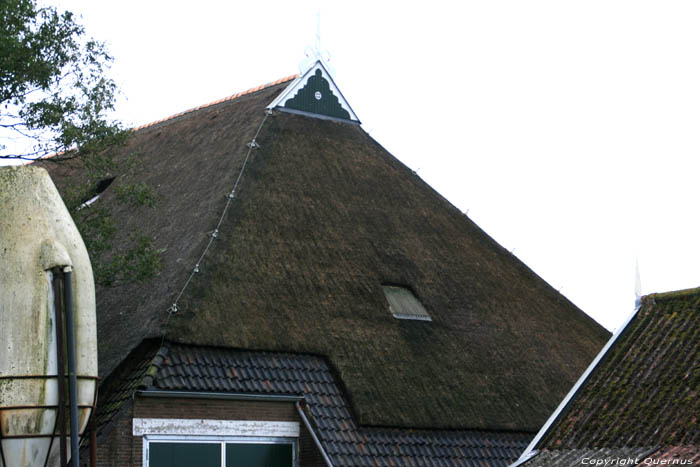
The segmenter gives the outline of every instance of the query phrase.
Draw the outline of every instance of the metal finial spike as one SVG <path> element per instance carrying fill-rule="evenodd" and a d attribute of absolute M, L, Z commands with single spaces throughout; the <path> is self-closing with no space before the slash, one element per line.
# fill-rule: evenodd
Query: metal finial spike
<path fill-rule="evenodd" d="M 320 16 L 320 9 L 317 13 L 317 20 L 315 37 L 312 46 L 305 47 L 304 52 L 305 57 L 299 64 L 300 73 L 303 74 L 317 62 L 322 62 L 331 76 L 335 76 L 335 71 L 330 64 L 330 53 L 326 50 L 322 49 L 320 25 L 321 21 Z"/>
<path fill-rule="evenodd" d="M 639 307 L 641 303 L 642 292 L 642 288 L 640 275 L 639 262 L 637 257 L 635 263 L 635 307 Z"/>
<path fill-rule="evenodd" d="M 314 47 L 315 47 L 315 51 L 318 57 L 321 55 L 321 38 L 320 25 L 321 21 L 320 16 L 320 9 L 317 13 L 316 35 Z"/>

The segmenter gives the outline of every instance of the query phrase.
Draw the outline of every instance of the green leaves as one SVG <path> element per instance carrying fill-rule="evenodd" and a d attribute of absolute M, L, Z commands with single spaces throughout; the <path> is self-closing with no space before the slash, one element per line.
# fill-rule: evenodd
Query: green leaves
<path fill-rule="evenodd" d="M 159 274 L 162 268 L 161 255 L 166 249 L 156 249 L 151 238 L 143 234 L 138 233 L 130 236 L 132 247 L 121 253 L 116 253 L 107 261 L 97 263 L 97 267 L 94 267 L 95 279 L 98 284 L 108 287 L 128 283 L 144 281 Z"/>
<path fill-rule="evenodd" d="M 59 13 L 52 7 L 38 7 L 35 0 L 0 0 L 0 158 L 32 159 L 56 153 L 65 153 L 63 157 L 75 157 L 75 149 L 84 154 L 102 150 L 120 138 L 124 130 L 106 115 L 114 109 L 116 86 L 105 74 L 112 60 L 102 43 L 84 37 L 84 28 L 75 22 L 71 12 Z M 22 147 L 16 142 L 22 140 Z"/>
<path fill-rule="evenodd" d="M 128 209 L 132 211 L 142 210 L 146 216 L 146 210 L 156 208 L 158 196 L 150 186 L 144 183 L 128 183 L 130 168 L 137 163 L 136 156 L 120 159 L 112 158 L 112 150 L 75 159 L 71 164 L 77 164 L 80 181 L 66 180 L 63 198 L 80 232 L 90 256 L 96 284 L 106 287 L 113 287 L 147 280 L 158 275 L 162 269 L 162 254 L 165 250 L 157 247 L 150 235 L 140 231 L 128 232 L 126 227 L 117 223 L 117 219 L 113 214 L 113 209 Z M 95 195 L 100 195 L 100 199 L 94 200 Z"/>
<path fill-rule="evenodd" d="M 144 182 L 139 184 L 123 184 L 116 187 L 116 192 L 117 200 L 128 204 L 135 207 L 142 206 L 155 207 L 156 199 L 152 190 Z"/>
<path fill-rule="evenodd" d="M 115 222 L 110 208 L 98 202 L 88 205 L 84 202 L 97 194 L 98 182 L 113 178 L 125 168 L 113 160 L 109 147 L 123 144 L 128 134 L 118 123 L 107 118 L 115 103 L 116 85 L 105 74 L 113 60 L 101 42 L 86 38 L 84 28 L 76 22 L 71 12 L 59 13 L 54 7 L 39 7 L 35 0 L 0 0 L 0 158 L 33 159 L 55 154 L 49 161 L 56 162 L 75 158 L 84 182 L 64 194 L 64 199 L 80 231 L 91 258 L 96 282 L 104 286 L 114 286 L 147 279 L 161 272 L 161 249 L 155 248 L 152 238 L 143 233 L 124 234 Z M 117 202 L 127 204 L 131 209 L 154 208 L 157 199 L 146 184 L 130 185 L 123 180 L 115 184 Z M 23 147 L 15 143 L 18 139 L 23 141 Z"/>
<path fill-rule="evenodd" d="M 95 183 L 87 183 L 70 195 L 64 196 L 89 253 L 94 273 L 96 283 L 106 287 L 117 286 L 147 280 L 159 274 L 162 268 L 161 255 L 166 250 L 155 247 L 152 237 L 140 232 L 134 232 L 127 235 L 120 235 L 120 227 L 116 224 L 110 208 L 98 200 L 88 206 L 84 201 L 96 195 Z M 117 202 L 125 204 L 131 209 L 143 207 L 153 208 L 156 204 L 156 197 L 147 185 L 122 183 L 115 187 Z"/>

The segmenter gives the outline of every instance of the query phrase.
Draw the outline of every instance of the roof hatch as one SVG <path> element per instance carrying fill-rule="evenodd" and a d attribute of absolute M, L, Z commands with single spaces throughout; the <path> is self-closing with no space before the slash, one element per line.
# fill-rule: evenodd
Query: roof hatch
<path fill-rule="evenodd" d="M 411 291 L 407 288 L 400 286 L 386 284 L 382 286 L 386 298 L 389 305 L 390 311 L 395 318 L 400 319 L 427 321 L 433 321 L 424 307 Z"/>
<path fill-rule="evenodd" d="M 293 81 L 289 85 L 267 108 L 306 115 L 314 117 L 355 123 L 359 124 L 360 122 L 356 115 L 336 85 L 330 74 L 321 60 L 317 60 L 309 69 Z"/>

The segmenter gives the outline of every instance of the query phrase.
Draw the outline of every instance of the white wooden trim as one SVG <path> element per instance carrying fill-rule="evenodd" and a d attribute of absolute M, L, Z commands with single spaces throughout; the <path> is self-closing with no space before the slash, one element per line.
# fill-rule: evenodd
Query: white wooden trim
<path fill-rule="evenodd" d="M 299 422 L 269 421 L 215 420 L 205 419 L 171 419 L 149 418 L 133 418 L 133 436 L 156 435 L 183 435 L 206 436 L 241 436 L 298 438 L 300 431 Z"/>
<path fill-rule="evenodd" d="M 342 108 L 348 112 L 350 116 L 350 120 L 358 122 L 360 121 L 342 94 L 329 73 L 320 61 L 318 61 L 312 66 L 301 76 L 292 81 L 284 91 L 268 105 L 267 109 L 273 109 L 277 107 L 283 108 L 288 100 L 294 98 L 297 94 L 307 83 L 310 77 L 315 75 L 317 69 L 321 71 L 322 76 L 329 84 L 330 89 L 337 98 Z"/>

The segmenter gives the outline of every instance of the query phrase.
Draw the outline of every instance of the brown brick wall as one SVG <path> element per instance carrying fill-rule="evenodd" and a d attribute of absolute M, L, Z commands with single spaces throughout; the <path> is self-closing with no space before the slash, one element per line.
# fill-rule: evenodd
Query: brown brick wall
<path fill-rule="evenodd" d="M 143 438 L 132 436 L 132 418 L 173 418 L 196 419 L 239 420 L 291 421 L 300 422 L 301 430 L 299 444 L 299 467 L 325 467 L 322 457 L 297 412 L 293 402 L 247 401 L 232 400 L 138 397 L 121 409 L 120 413 L 98 437 L 98 465 L 102 467 L 123 467 L 127 466 L 142 467 Z"/>

